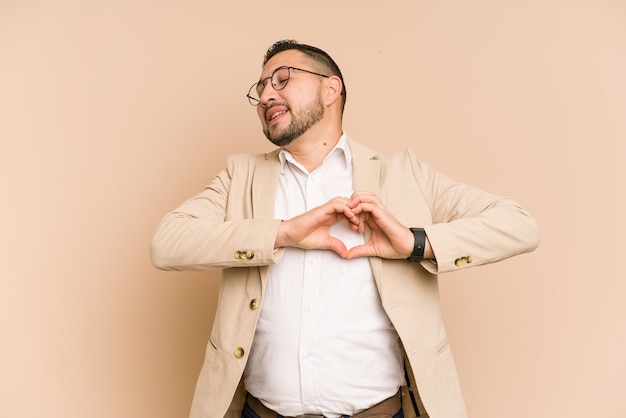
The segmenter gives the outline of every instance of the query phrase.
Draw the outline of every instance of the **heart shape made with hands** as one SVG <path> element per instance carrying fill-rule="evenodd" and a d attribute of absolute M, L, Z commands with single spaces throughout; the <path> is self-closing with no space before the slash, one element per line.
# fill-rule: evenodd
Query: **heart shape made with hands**
<path fill-rule="evenodd" d="M 376 224 L 367 220 L 361 224 L 357 225 L 351 222 L 347 217 L 329 227 L 329 239 L 332 243 L 329 249 L 334 251 L 342 257 L 348 259 L 370 256 L 375 256 L 385 258 L 407 258 L 398 252 L 385 232 Z"/>
<path fill-rule="evenodd" d="M 384 258 L 406 258 L 412 249 L 412 233 L 389 213 L 375 196 L 361 194 L 355 198 L 355 194 L 350 200 L 343 198 L 332 199 L 326 203 L 287 221 L 289 223 L 291 240 L 286 245 L 307 249 L 326 249 L 334 251 L 342 257 L 347 258 L 353 258 L 367 256 L 376 256 Z"/>

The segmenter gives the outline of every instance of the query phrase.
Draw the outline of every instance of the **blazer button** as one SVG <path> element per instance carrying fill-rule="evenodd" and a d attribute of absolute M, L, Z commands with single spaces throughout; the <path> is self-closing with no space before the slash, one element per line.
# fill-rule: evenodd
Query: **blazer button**
<path fill-rule="evenodd" d="M 250 250 L 248 250 L 248 251 L 242 254 L 246 259 L 250 260 L 254 258 L 254 252 Z"/>
<path fill-rule="evenodd" d="M 239 359 L 243 357 L 244 355 L 244 349 L 241 347 L 237 347 L 234 352 L 235 357 Z"/>
<path fill-rule="evenodd" d="M 259 305 L 258 298 L 257 300 L 256 298 L 251 300 L 249 306 L 251 310 L 255 310 L 258 309 Z"/>
<path fill-rule="evenodd" d="M 234 256 L 235 259 L 241 259 L 242 257 L 242 255 L 241 251 L 235 251 Z"/>
<path fill-rule="evenodd" d="M 464 256 L 456 259 L 454 263 L 457 267 L 462 265 L 472 263 L 473 260 L 471 256 L 469 254 L 468 256 Z"/>

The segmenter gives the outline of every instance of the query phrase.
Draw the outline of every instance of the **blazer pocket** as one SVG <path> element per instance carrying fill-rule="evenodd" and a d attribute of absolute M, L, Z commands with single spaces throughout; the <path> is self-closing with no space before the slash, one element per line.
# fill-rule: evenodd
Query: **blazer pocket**
<path fill-rule="evenodd" d="M 348 261 L 350 262 L 343 262 L 341 269 L 342 274 L 355 279 L 368 283 L 374 283 L 374 279 L 373 274 L 358 274 L 359 271 L 363 272 L 364 270 L 369 271 L 370 267 L 368 258 L 358 258 Z M 355 268 L 358 263 L 362 263 L 359 268 Z"/>

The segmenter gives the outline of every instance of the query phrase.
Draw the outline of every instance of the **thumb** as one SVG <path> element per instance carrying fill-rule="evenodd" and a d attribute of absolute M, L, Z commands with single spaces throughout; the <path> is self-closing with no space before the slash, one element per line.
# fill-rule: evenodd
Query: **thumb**
<path fill-rule="evenodd" d="M 341 240 L 331 236 L 329 238 L 328 244 L 328 248 L 344 258 L 346 258 L 348 251 L 345 245 Z"/>
<path fill-rule="evenodd" d="M 361 257 L 373 256 L 375 255 L 371 246 L 368 243 L 359 245 L 353 247 L 348 250 L 345 256 L 346 259 L 351 259 Z"/>

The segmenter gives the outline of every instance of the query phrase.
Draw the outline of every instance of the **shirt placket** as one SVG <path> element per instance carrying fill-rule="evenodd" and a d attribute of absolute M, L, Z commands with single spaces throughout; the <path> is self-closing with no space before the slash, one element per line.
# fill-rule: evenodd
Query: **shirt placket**
<path fill-rule="evenodd" d="M 304 275 L 301 306 L 300 349 L 299 353 L 300 359 L 302 399 L 304 409 L 306 413 L 313 413 L 318 408 L 318 378 L 315 349 L 316 331 L 318 324 L 317 310 L 319 305 L 319 292 L 321 268 L 321 250 L 309 250 L 305 252 L 304 269 Z M 322 203 L 319 201 L 321 196 L 320 183 L 318 176 L 314 173 L 307 176 L 306 181 L 305 194 L 306 210 L 308 211 Z"/>

